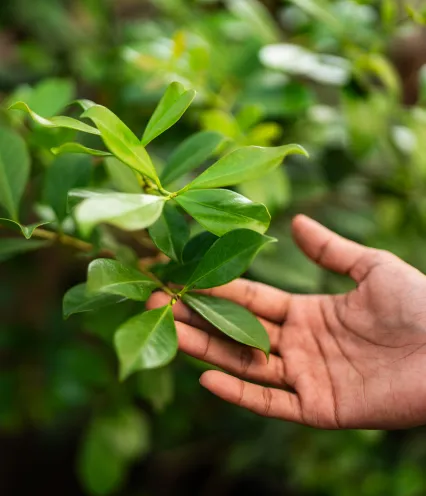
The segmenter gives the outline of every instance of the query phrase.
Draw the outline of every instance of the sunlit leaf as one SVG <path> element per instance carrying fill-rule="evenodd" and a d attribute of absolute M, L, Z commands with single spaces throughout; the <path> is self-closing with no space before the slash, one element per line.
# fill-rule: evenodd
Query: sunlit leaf
<path fill-rule="evenodd" d="M 29 106 L 24 102 L 17 102 L 9 107 L 9 110 L 17 109 L 28 113 L 35 122 L 40 125 L 47 128 L 67 128 L 91 134 L 99 135 L 100 133 L 97 129 L 93 127 L 68 116 L 57 116 L 49 118 L 45 118 L 37 114 L 29 108 Z"/>
<path fill-rule="evenodd" d="M 0 218 L 0 225 L 3 225 L 17 231 L 19 231 L 23 234 L 26 239 L 30 239 L 37 228 L 50 223 L 49 221 L 44 221 L 33 223 L 29 225 L 24 225 L 16 221 L 9 219 L 4 218 Z"/>
<path fill-rule="evenodd" d="M 239 194 L 229 190 L 221 189 L 210 189 L 208 190 L 196 190 L 188 191 L 176 197 L 176 201 L 198 222 L 206 229 L 219 236 L 235 229 L 243 228 L 250 229 L 262 233 L 266 231 L 269 226 L 270 220 L 270 215 L 267 209 L 264 205 L 251 202 L 250 200 Z"/>
<path fill-rule="evenodd" d="M 252 146 L 240 148 L 226 155 L 195 179 L 189 186 L 190 189 L 202 189 L 217 188 L 234 185 L 246 181 L 255 179 L 263 175 L 279 166 L 287 155 L 292 154 L 300 154 L 308 157 L 307 153 L 300 145 L 285 145 L 285 146 L 265 148 Z"/>
<path fill-rule="evenodd" d="M 146 301 L 149 297 L 154 289 L 160 286 L 159 285 L 136 269 L 125 265 L 115 260 L 105 259 L 97 259 L 90 263 L 88 269 L 87 288 L 88 294 L 107 293 L 121 296 L 130 299 L 140 301 Z"/>
<path fill-rule="evenodd" d="M 102 138 L 107 147 L 117 158 L 130 167 L 156 181 L 157 177 L 154 167 L 148 154 L 135 135 L 115 114 L 105 107 L 98 105 L 93 105 L 86 110 L 81 116 L 91 119 L 99 130 Z"/>
<path fill-rule="evenodd" d="M 164 197 L 150 195 L 118 193 L 106 193 L 92 196 L 79 204 L 75 210 L 75 216 L 83 235 L 87 236 L 97 224 L 104 223 L 110 224 L 128 231 L 143 229 L 153 224 L 160 216 L 165 202 Z"/>
<path fill-rule="evenodd" d="M 195 96 L 195 90 L 190 90 L 186 91 L 182 85 L 177 82 L 173 82 L 169 86 L 159 103 L 147 125 L 142 138 L 142 144 L 146 145 L 176 123 L 190 105 Z"/>
<path fill-rule="evenodd" d="M 58 147 L 52 148 L 51 150 L 54 155 L 69 154 L 85 154 L 94 156 L 105 157 L 111 156 L 111 153 L 95 149 L 89 148 L 79 143 L 69 142 L 71 143 L 65 143 Z"/>

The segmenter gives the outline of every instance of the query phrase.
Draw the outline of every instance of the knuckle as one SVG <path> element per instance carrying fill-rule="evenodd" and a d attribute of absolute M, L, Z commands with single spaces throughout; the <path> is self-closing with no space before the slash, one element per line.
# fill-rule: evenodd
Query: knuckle
<path fill-rule="evenodd" d="M 262 414 L 265 416 L 268 416 L 271 408 L 272 400 L 272 392 L 270 388 L 264 387 L 262 393 L 264 402 L 264 406 Z"/>

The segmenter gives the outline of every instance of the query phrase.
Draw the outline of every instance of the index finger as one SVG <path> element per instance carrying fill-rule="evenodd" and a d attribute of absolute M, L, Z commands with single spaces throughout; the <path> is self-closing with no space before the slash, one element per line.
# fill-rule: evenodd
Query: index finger
<path fill-rule="evenodd" d="M 291 299 L 291 295 L 283 291 L 259 282 L 252 281 L 244 279 L 238 279 L 226 285 L 200 291 L 209 295 L 227 299 L 245 307 L 256 315 L 278 323 L 282 323 L 286 316 Z"/>

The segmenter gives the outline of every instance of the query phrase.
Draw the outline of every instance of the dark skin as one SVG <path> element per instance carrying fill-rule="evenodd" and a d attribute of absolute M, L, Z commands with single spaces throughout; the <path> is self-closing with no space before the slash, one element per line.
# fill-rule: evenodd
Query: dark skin
<path fill-rule="evenodd" d="M 228 373 L 213 370 L 204 373 L 200 380 L 202 385 L 220 398 L 262 415 L 326 429 L 365 428 L 378 429 L 401 429 L 426 424 L 426 276 L 390 253 L 365 247 L 340 237 L 306 216 L 297 216 L 293 222 L 293 234 L 295 241 L 303 252 L 322 267 L 351 277 L 358 285 L 353 291 L 339 295 L 304 295 L 290 294 L 262 284 L 241 279 L 206 292 L 212 295 L 228 299 L 246 307 L 256 315 L 268 331 L 271 343 L 271 353 L 269 362 L 261 352 L 228 340 L 216 333 L 212 327 L 180 302 L 174 305 L 180 349 L 190 355 L 219 367 Z M 162 293 L 155 293 L 148 303 L 150 309 L 163 305 L 171 298 Z"/>

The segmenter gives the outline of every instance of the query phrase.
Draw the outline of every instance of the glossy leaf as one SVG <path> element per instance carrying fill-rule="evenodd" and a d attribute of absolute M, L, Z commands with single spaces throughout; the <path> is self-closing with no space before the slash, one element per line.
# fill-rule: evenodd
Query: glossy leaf
<path fill-rule="evenodd" d="M 54 155 L 69 154 L 85 154 L 93 156 L 106 157 L 111 156 L 111 153 L 95 149 L 89 148 L 79 143 L 69 142 L 71 143 L 65 143 L 58 147 L 52 148 L 51 151 Z"/>
<path fill-rule="evenodd" d="M 209 322 L 228 336 L 241 343 L 261 350 L 268 356 L 270 348 L 269 338 L 267 332 L 257 318 L 245 308 L 231 301 L 202 294 L 192 293 L 184 295 L 183 300 L 184 302 Z"/>
<path fill-rule="evenodd" d="M 202 232 L 189 240 L 183 251 L 183 263 L 181 264 L 174 262 L 169 263 L 165 270 L 164 276 L 167 280 L 177 284 L 185 285 L 191 277 L 204 255 L 218 238 L 210 232 Z"/>
<path fill-rule="evenodd" d="M 191 136 L 178 146 L 168 161 L 161 175 L 161 183 L 166 186 L 199 166 L 214 154 L 220 146 L 225 141 L 225 137 L 220 133 L 212 131 L 202 131 Z"/>
<path fill-rule="evenodd" d="M 19 204 L 29 177 L 30 167 L 30 159 L 27 147 L 24 141 L 18 134 L 11 130 L 4 128 L 0 128 L 0 203 L 7 211 L 13 220 L 17 221 L 19 213 Z"/>
<path fill-rule="evenodd" d="M 107 223 L 128 231 L 143 229 L 150 226 L 160 217 L 165 201 L 163 197 L 151 195 L 118 193 L 106 193 L 104 194 L 97 194 L 85 200 L 76 207 L 75 212 L 76 219 L 84 236 L 88 236 L 96 225 L 102 223 Z"/>
<path fill-rule="evenodd" d="M 3 225 L 17 231 L 19 231 L 23 234 L 26 239 L 30 239 L 37 228 L 44 225 L 48 224 L 51 222 L 44 221 L 35 223 L 28 225 L 24 225 L 16 221 L 9 219 L 4 218 L 0 218 L 0 225 Z"/>
<path fill-rule="evenodd" d="M 117 158 L 130 167 L 156 181 L 157 177 L 154 167 L 148 154 L 135 135 L 115 114 L 105 107 L 98 105 L 93 105 L 86 110 L 81 116 L 91 119 L 99 130 L 102 138 L 107 147 Z"/>
<path fill-rule="evenodd" d="M 177 261 L 182 261 L 182 256 L 183 250 L 189 238 L 189 227 L 184 217 L 179 212 L 175 206 L 174 206 L 169 202 L 165 204 L 162 214 L 158 220 L 150 227 L 149 232 L 151 238 L 157 247 L 170 258 Z"/>
<path fill-rule="evenodd" d="M 253 259 L 263 246 L 271 242 L 275 242 L 275 239 L 247 229 L 239 229 L 229 232 L 217 240 L 205 254 L 186 285 L 187 288 L 193 288 L 204 289 L 222 285 L 227 283 L 240 276 L 245 272 Z"/>
<path fill-rule="evenodd" d="M 87 185 L 90 181 L 92 170 L 91 158 L 83 155 L 65 155 L 57 158 L 52 162 L 45 175 L 43 194 L 43 201 L 53 209 L 57 219 L 61 223 L 68 215 L 67 209 L 68 195 L 69 191 L 75 188 L 81 188 Z"/>
<path fill-rule="evenodd" d="M 84 282 L 73 287 L 65 293 L 63 300 L 63 314 L 64 318 L 68 318 L 71 314 L 86 312 L 94 310 L 110 305 L 115 304 L 124 299 L 116 295 L 108 294 L 89 294 L 87 291 L 87 287 Z"/>
<path fill-rule="evenodd" d="M 126 166 L 125 164 L 114 157 L 110 157 L 105 160 L 105 165 L 114 187 L 121 192 L 128 193 L 141 193 L 141 185 L 139 184 L 138 177 L 137 173 L 132 169 Z"/>
<path fill-rule="evenodd" d="M 39 240 L 26 240 L 22 238 L 0 238 L 0 262 L 3 262 L 17 255 L 42 248 L 48 246 L 49 244 L 48 242 Z"/>
<path fill-rule="evenodd" d="M 142 144 L 145 146 L 158 136 L 175 124 L 190 105 L 195 96 L 195 90 L 190 90 L 186 91 L 182 85 L 176 81 L 170 84 L 151 117 L 142 136 Z"/>
<path fill-rule="evenodd" d="M 239 183 L 257 178 L 279 166 L 287 155 L 292 154 L 300 154 L 308 156 L 307 152 L 299 145 L 285 145 L 285 146 L 265 148 L 261 147 L 251 146 L 240 148 L 223 157 L 194 180 L 189 186 L 190 189 L 200 189 L 217 188 L 234 185 Z"/>
<path fill-rule="evenodd" d="M 108 259 L 97 259 L 90 263 L 88 269 L 87 288 L 88 294 L 99 293 L 107 293 L 121 296 L 130 299 L 140 301 L 146 301 L 149 297 L 154 289 L 160 286 L 136 269 L 125 265 L 117 261 Z"/>
<path fill-rule="evenodd" d="M 29 114 L 33 121 L 42 126 L 48 128 L 66 128 L 91 134 L 99 135 L 100 133 L 97 129 L 78 120 L 67 116 L 57 116 L 49 118 L 43 117 L 31 110 L 27 104 L 23 102 L 17 102 L 9 107 L 9 111 L 14 109 L 23 111 Z"/>
<path fill-rule="evenodd" d="M 268 229 L 270 222 L 270 215 L 267 209 L 264 205 L 258 203 L 254 203 L 245 197 L 232 191 L 223 189 L 210 189 L 208 190 L 196 190 L 188 191 L 176 197 L 177 203 L 183 208 L 198 222 L 206 229 L 219 236 L 235 229 L 243 228 L 252 230 L 263 233 Z"/>
<path fill-rule="evenodd" d="M 173 359 L 177 351 L 177 337 L 172 310 L 170 304 L 166 306 L 145 312 L 133 317 L 124 323 L 117 331 L 115 338 L 115 345 L 118 355 L 120 363 L 120 378 L 123 380 L 132 373 L 138 370 L 157 368 L 165 365 Z"/>

